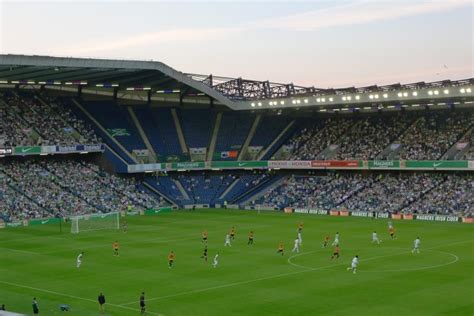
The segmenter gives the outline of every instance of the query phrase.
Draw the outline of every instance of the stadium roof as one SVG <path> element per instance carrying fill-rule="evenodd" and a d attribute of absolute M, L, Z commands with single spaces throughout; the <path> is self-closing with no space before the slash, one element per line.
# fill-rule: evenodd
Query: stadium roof
<path fill-rule="evenodd" d="M 343 110 L 357 109 L 362 106 L 380 108 L 381 104 L 388 104 L 401 106 L 405 103 L 448 102 L 458 101 L 467 103 L 474 100 L 474 78 L 452 81 L 448 80 L 430 83 L 420 82 L 402 85 L 373 86 L 357 88 L 353 87 L 341 89 L 325 89 L 297 86 L 291 83 L 287 84 L 245 79 L 182 73 L 158 61 L 119 60 L 18 55 L 0 55 L 0 86 L 43 86 L 49 89 L 107 95 L 125 99 L 152 101 L 201 103 L 206 104 L 217 102 L 235 110 L 297 108 L 304 107 L 312 107 L 322 110 L 338 109 Z"/>

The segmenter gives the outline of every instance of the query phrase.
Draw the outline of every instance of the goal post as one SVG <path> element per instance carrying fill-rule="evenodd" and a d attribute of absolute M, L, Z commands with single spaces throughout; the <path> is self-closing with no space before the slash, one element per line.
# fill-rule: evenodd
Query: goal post
<path fill-rule="evenodd" d="M 120 212 L 113 212 L 111 213 L 95 214 L 91 214 L 76 216 L 71 217 L 71 233 L 76 234 L 82 232 L 99 230 L 108 229 L 119 229 L 120 221 Z"/>

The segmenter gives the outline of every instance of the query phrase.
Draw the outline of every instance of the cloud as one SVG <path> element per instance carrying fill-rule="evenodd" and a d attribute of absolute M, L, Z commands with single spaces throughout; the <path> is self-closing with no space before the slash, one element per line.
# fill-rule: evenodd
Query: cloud
<path fill-rule="evenodd" d="M 324 28 L 366 24 L 374 22 L 393 20 L 406 17 L 441 12 L 467 6 L 472 6 L 471 0 L 435 0 L 427 1 L 405 0 L 373 1 L 359 1 L 342 5 L 281 17 L 272 18 L 231 27 L 199 28 L 184 28 L 144 33 L 133 36 L 106 41 L 81 43 L 75 47 L 64 47 L 53 50 L 57 53 L 67 55 L 83 55 L 104 52 L 114 52 L 121 49 L 141 47 L 158 43 L 171 42 L 210 41 L 248 32 L 268 29 L 298 31 L 312 31 Z"/>
<path fill-rule="evenodd" d="M 459 0 L 443 1 L 439 0 L 425 1 L 363 1 L 341 6 L 307 12 L 308 13 L 297 14 L 286 17 L 271 19 L 261 22 L 256 25 L 260 28 L 280 29 L 302 31 L 307 31 L 333 27 L 364 24 L 381 21 L 393 20 L 405 17 L 441 12 L 467 6 L 472 4 L 471 0 Z"/>

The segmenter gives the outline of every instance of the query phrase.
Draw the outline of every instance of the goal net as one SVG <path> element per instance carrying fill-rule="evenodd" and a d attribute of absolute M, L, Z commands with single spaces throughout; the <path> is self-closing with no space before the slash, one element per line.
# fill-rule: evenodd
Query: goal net
<path fill-rule="evenodd" d="M 119 229 L 119 219 L 120 217 L 118 212 L 112 212 L 114 213 L 94 214 L 83 215 L 71 217 L 71 233 L 76 234 L 80 232 L 100 230 L 107 229 Z"/>

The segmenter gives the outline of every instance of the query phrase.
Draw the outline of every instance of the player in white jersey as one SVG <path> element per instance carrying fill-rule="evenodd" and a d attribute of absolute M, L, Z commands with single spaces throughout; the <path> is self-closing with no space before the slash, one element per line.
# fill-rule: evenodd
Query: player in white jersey
<path fill-rule="evenodd" d="M 231 243 L 231 237 L 228 233 L 225 238 L 225 246 L 224 244 L 225 248 L 227 246 L 231 247 L 232 246 Z"/>
<path fill-rule="evenodd" d="M 80 268 L 81 264 L 82 264 L 82 260 L 84 252 L 81 252 L 78 256 L 76 262 L 76 267 L 79 268 Z"/>
<path fill-rule="evenodd" d="M 412 253 L 420 253 L 419 247 L 420 248 L 421 241 L 419 237 L 417 237 L 414 241 L 414 245 L 412 251 Z"/>
<path fill-rule="evenodd" d="M 393 228 L 393 224 L 390 220 L 388 223 L 388 229 L 392 229 Z"/>
<path fill-rule="evenodd" d="M 216 268 L 218 264 L 218 259 L 219 255 L 217 252 L 215 256 L 214 255 L 213 263 L 213 267 Z"/>
<path fill-rule="evenodd" d="M 352 266 L 347 268 L 348 272 L 350 269 L 355 275 L 356 271 L 359 261 L 359 258 L 357 254 L 352 260 L 351 265 Z"/>
<path fill-rule="evenodd" d="M 339 234 L 340 233 L 336 232 L 334 240 L 332 244 L 332 246 L 335 246 L 339 244 Z"/>
<path fill-rule="evenodd" d="M 372 243 L 375 243 L 380 244 L 381 240 L 379 239 L 376 231 L 375 230 L 372 234 Z"/>
<path fill-rule="evenodd" d="M 300 246 L 302 243 L 302 232 L 300 231 L 299 230 L 297 234 L 297 239 L 298 239 Z"/>
<path fill-rule="evenodd" d="M 299 253 L 300 249 L 300 241 L 297 237 L 294 242 L 294 248 L 293 246 L 292 252 L 296 252 Z"/>

